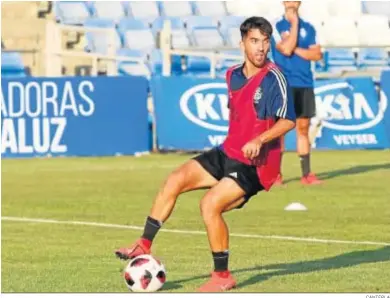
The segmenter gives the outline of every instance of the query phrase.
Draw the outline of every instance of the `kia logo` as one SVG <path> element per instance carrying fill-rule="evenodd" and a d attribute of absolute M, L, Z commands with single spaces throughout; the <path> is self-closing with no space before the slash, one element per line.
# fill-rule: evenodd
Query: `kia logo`
<path fill-rule="evenodd" d="M 187 119 L 201 127 L 215 131 L 226 132 L 228 131 L 229 110 L 228 105 L 227 87 L 226 83 L 208 83 L 195 86 L 185 92 L 180 99 L 180 108 Z"/>
<path fill-rule="evenodd" d="M 318 87 L 315 88 L 317 108 L 317 118 L 322 119 L 322 125 L 327 128 L 342 131 L 355 131 L 368 129 L 375 126 L 383 119 L 385 110 L 387 109 L 387 98 L 382 92 L 377 113 L 375 113 L 366 98 L 362 93 L 354 93 L 350 85 L 345 82 L 342 82 Z M 343 94 L 342 90 L 348 88 L 350 95 Z M 355 124 L 346 124 L 351 120 Z M 342 120 L 343 124 L 337 122 L 337 120 Z"/>

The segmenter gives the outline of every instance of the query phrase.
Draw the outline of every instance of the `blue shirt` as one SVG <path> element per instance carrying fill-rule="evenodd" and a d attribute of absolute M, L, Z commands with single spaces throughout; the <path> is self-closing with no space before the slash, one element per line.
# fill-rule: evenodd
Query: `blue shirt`
<path fill-rule="evenodd" d="M 289 33 L 291 26 L 289 22 L 282 16 L 275 24 L 273 29 L 274 31 L 271 41 L 272 53 L 274 63 L 280 68 L 285 75 L 291 87 L 312 88 L 313 86 L 313 82 L 312 63 L 309 61 L 293 53 L 291 56 L 285 56 L 276 49 L 276 44 L 282 40 L 281 36 L 284 34 Z M 297 47 L 307 49 L 311 46 L 317 44 L 316 39 L 316 32 L 314 27 L 309 23 L 300 18 L 299 19 L 299 23 L 297 43 Z"/>
<path fill-rule="evenodd" d="M 273 69 L 267 73 L 259 87 L 260 98 L 254 97 L 254 106 L 257 113 L 257 118 L 262 119 L 272 118 L 275 119 L 282 118 L 291 120 L 295 122 L 296 117 L 294 107 L 291 89 L 288 85 L 284 76 L 279 70 Z M 232 73 L 230 84 L 232 91 L 237 90 L 243 87 L 248 81 L 243 72 L 243 64 L 242 66 L 235 68 Z"/>

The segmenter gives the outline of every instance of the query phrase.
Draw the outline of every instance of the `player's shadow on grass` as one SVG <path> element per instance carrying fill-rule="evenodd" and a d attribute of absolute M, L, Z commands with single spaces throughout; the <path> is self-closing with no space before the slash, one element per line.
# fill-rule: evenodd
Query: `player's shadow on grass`
<path fill-rule="evenodd" d="M 264 266 L 260 266 L 246 269 L 240 269 L 234 272 L 262 271 L 267 270 L 273 270 L 275 271 L 261 273 L 257 274 L 238 284 L 239 287 L 243 287 L 264 281 L 270 278 L 275 277 L 295 274 L 316 272 L 330 270 L 346 268 L 367 263 L 375 263 L 379 262 L 390 261 L 390 246 L 386 246 L 375 250 L 357 251 L 322 259 L 292 263 L 284 264 L 277 264 Z"/>
<path fill-rule="evenodd" d="M 367 263 L 372 263 L 390 261 L 390 246 L 386 246 L 375 250 L 357 251 L 343 254 L 336 256 L 322 259 L 283 264 L 260 265 L 254 267 L 232 270 L 235 274 L 247 272 L 258 272 L 258 273 L 246 280 L 238 284 L 238 287 L 243 287 L 258 283 L 274 277 L 303 273 L 308 273 L 322 271 L 345 268 L 359 265 Z M 209 277 L 209 275 L 202 275 L 179 280 L 172 281 L 171 283 L 176 285 L 195 280 Z M 271 270 L 273 272 L 262 272 Z"/>
<path fill-rule="evenodd" d="M 163 291 L 169 290 L 173 290 L 182 288 L 182 285 L 176 282 L 172 282 L 168 281 L 164 284 L 164 286 L 162 290 Z"/>
<path fill-rule="evenodd" d="M 390 169 L 390 163 L 385 163 L 387 164 L 366 165 L 362 166 L 355 166 L 345 169 L 330 171 L 317 174 L 318 178 L 322 179 L 323 180 L 327 180 L 340 176 L 345 176 L 358 174 L 373 171 L 385 169 Z M 300 180 L 300 178 L 293 178 L 289 179 L 286 179 L 285 182 L 286 183 Z"/>

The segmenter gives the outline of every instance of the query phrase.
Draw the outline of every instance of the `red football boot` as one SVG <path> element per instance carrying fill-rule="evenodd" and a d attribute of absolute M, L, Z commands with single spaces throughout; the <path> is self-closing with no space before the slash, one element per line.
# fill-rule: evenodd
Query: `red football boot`
<path fill-rule="evenodd" d="M 151 254 L 151 248 L 150 250 L 151 243 L 149 240 L 141 238 L 142 239 L 136 240 L 138 241 L 128 248 L 121 248 L 115 251 L 116 256 L 121 259 L 124 260 L 132 259 L 140 255 L 147 254 Z"/>
<path fill-rule="evenodd" d="M 301 183 L 304 185 L 318 185 L 323 184 L 323 181 L 317 178 L 315 174 L 311 173 L 310 173 L 306 176 L 301 178 Z"/>
<path fill-rule="evenodd" d="M 213 272 L 211 276 L 211 279 L 203 285 L 198 289 L 198 292 L 222 292 L 230 290 L 236 287 L 236 282 L 231 273 L 227 271 L 228 272 Z"/>

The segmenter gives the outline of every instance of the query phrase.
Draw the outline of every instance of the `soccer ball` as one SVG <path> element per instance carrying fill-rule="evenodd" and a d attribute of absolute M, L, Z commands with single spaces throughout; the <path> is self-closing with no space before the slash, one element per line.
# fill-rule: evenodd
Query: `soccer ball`
<path fill-rule="evenodd" d="M 130 261 L 126 267 L 124 271 L 124 278 L 127 286 L 131 291 L 136 292 L 153 292 L 157 291 L 162 288 L 165 282 L 166 278 L 166 272 L 164 266 L 161 262 L 150 255 L 140 255 Z"/>

